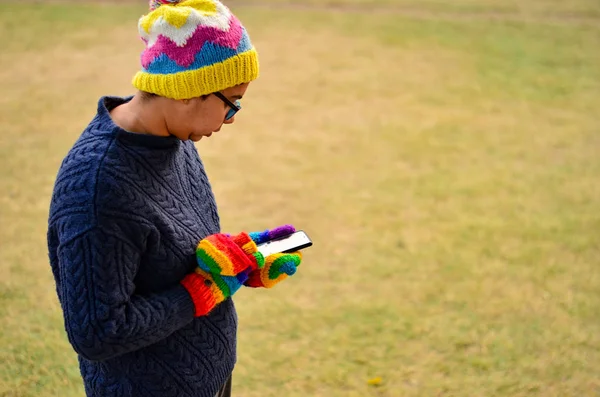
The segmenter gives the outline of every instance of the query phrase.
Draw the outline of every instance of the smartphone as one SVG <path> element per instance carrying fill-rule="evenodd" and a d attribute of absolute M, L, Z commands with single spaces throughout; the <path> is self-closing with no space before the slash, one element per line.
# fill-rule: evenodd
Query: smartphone
<path fill-rule="evenodd" d="M 312 242 L 308 236 L 304 231 L 296 231 L 296 232 L 288 236 L 264 243 L 257 246 L 258 250 L 265 257 L 275 253 L 287 253 L 297 251 L 312 246 Z"/>

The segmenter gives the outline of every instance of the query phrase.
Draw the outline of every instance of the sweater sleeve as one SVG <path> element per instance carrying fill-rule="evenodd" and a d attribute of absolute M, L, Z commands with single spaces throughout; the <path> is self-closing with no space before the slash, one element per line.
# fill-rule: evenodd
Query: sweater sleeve
<path fill-rule="evenodd" d="M 65 326 L 69 340 L 77 353 L 89 360 L 106 360 L 141 348 L 161 340 L 193 320 L 194 307 L 190 296 L 183 286 L 178 285 L 158 293 L 143 295 L 136 294 L 135 290 L 134 279 L 140 264 L 142 253 L 132 243 L 99 228 L 94 228 L 62 244 L 57 252 L 60 282 L 58 288 L 59 295 L 65 318 Z"/>

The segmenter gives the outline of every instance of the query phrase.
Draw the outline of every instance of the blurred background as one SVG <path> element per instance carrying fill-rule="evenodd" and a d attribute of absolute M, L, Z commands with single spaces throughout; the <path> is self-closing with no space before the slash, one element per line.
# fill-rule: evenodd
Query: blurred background
<path fill-rule="evenodd" d="M 245 24 L 261 58 L 261 78 L 251 85 L 235 124 L 197 145 L 216 194 L 224 231 L 259 230 L 290 221 L 314 238 L 298 274 L 282 288 L 266 291 L 242 291 L 235 296 L 239 314 L 239 360 L 234 376 L 234 396 L 600 396 L 600 92 L 600 2 L 596 0 L 451 0 L 225 1 Z M 146 0 L 124 1 L 0 1 L 0 322 L 0 396 L 84 396 L 75 354 L 68 343 L 47 257 L 46 231 L 49 200 L 60 161 L 95 114 L 99 96 L 134 94 L 131 84 L 143 46 L 137 34 L 137 20 L 147 9 Z"/>

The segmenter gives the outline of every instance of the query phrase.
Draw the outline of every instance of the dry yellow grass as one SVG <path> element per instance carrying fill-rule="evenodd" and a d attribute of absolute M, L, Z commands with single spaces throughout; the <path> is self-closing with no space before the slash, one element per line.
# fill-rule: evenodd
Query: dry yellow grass
<path fill-rule="evenodd" d="M 554 0 L 531 0 L 527 1 L 509 0 L 457 0 L 451 1 L 439 0 L 301 0 L 259 0 L 251 3 L 255 6 L 267 6 L 301 8 L 307 8 L 316 7 L 322 9 L 331 9 L 374 13 L 383 12 L 402 12 L 418 16 L 425 16 L 446 18 L 451 16 L 461 18 L 469 18 L 473 17 L 503 19 L 533 19 L 539 22 L 553 20 L 567 22 L 575 20 L 593 22 L 600 18 L 600 4 L 593 0 L 570 0 L 566 1 Z M 250 4 L 240 0 L 231 0 L 230 3 L 242 5 Z"/>
<path fill-rule="evenodd" d="M 298 274 L 283 287 L 268 291 L 241 291 L 236 299 L 240 317 L 239 362 L 234 379 L 236 392 L 244 396 L 591 396 L 600 394 L 600 333 L 599 210 L 600 194 L 599 126 L 594 107 L 600 99 L 600 29 L 591 27 L 522 24 L 482 21 L 414 21 L 397 16 L 238 9 L 261 53 L 262 78 L 251 86 L 236 124 L 197 145 L 215 189 L 225 231 L 254 230 L 289 221 L 306 230 L 315 241 Z M 67 343 L 45 252 L 45 224 L 53 179 L 64 154 L 93 115 L 98 97 L 105 94 L 128 95 L 141 44 L 135 35 L 135 19 L 143 10 L 127 6 L 0 6 L 0 35 L 12 38 L 0 56 L 1 107 L 0 254 L 0 396 L 82 396 L 75 356 Z M 29 26 L 16 22 L 34 7 L 38 10 Z M 45 33 L 52 26 L 57 36 Z"/>

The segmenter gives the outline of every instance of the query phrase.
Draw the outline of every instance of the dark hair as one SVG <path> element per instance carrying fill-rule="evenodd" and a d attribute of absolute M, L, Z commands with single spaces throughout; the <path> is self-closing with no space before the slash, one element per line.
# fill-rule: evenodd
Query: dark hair
<path fill-rule="evenodd" d="M 154 98 L 158 97 L 158 95 L 156 94 L 143 91 L 139 91 L 141 92 L 140 97 L 142 101 L 148 101 Z"/>
<path fill-rule="evenodd" d="M 159 95 L 153 93 L 142 91 L 140 91 L 140 97 L 142 101 L 148 101 L 153 99 L 159 96 Z M 207 95 L 202 95 L 200 98 L 203 100 L 205 100 L 212 94 L 205 94 Z"/>

